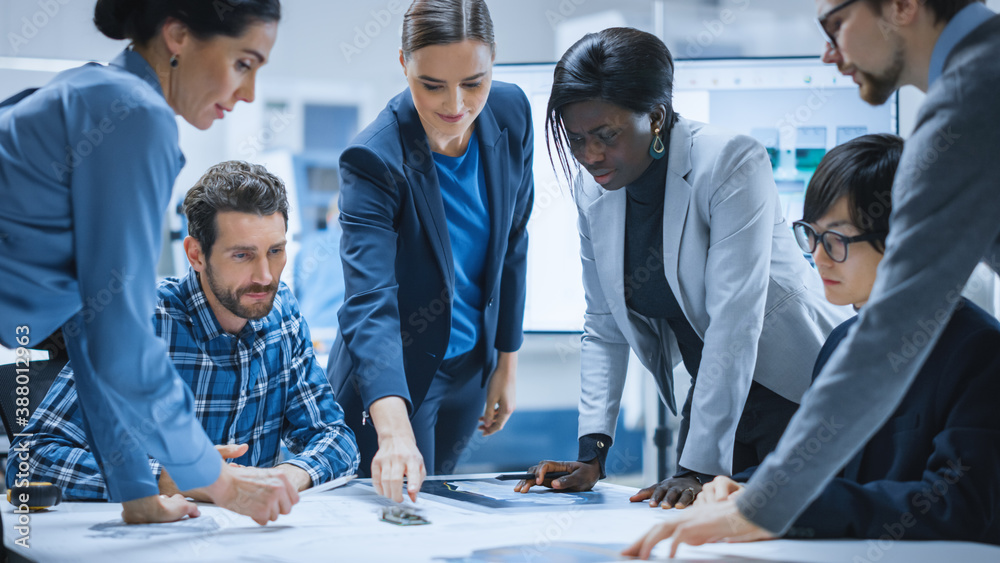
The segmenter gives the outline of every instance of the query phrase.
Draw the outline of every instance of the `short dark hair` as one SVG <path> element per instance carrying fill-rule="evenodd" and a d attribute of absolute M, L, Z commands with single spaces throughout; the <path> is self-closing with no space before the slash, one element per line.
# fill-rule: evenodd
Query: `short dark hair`
<path fill-rule="evenodd" d="M 803 212 L 803 221 L 814 223 L 824 216 L 841 197 L 847 197 L 851 223 L 864 233 L 888 233 L 891 208 L 891 192 L 895 175 L 903 150 L 903 139 L 893 134 L 869 134 L 854 139 L 834 148 L 824 156 L 810 181 L 805 196 Z M 880 252 L 884 251 L 884 237 L 870 242 Z"/>
<path fill-rule="evenodd" d="M 401 48 L 404 59 L 408 60 L 413 52 L 427 46 L 451 44 L 469 40 L 479 41 L 491 47 L 491 52 L 495 53 L 494 29 L 489 10 L 484 0 L 414 0 L 405 14 L 403 19 Z"/>
<path fill-rule="evenodd" d="M 960 11 L 967 6 L 974 3 L 985 3 L 985 0 L 921 0 L 935 15 L 935 19 L 936 23 L 945 22 L 950 22 L 953 17 Z M 890 0 L 867 0 L 873 7 L 877 13 L 881 13 L 882 5 Z"/>
<path fill-rule="evenodd" d="M 588 34 L 571 46 L 556 65 L 553 84 L 546 113 L 546 140 L 549 147 L 549 157 L 555 167 L 552 149 L 553 140 L 559 161 L 568 179 L 572 178 L 570 163 L 565 141 L 565 130 L 562 118 L 563 107 L 571 104 L 591 100 L 604 101 L 640 114 L 650 114 L 659 104 L 667 108 L 666 120 L 662 129 L 667 132 L 677 119 L 672 104 L 672 95 L 674 66 L 672 57 L 666 45 L 655 35 L 632 28 L 619 27 Z"/>
<path fill-rule="evenodd" d="M 237 37 L 242 35 L 251 24 L 262 21 L 277 22 L 281 16 L 280 0 L 97 0 L 93 20 L 99 31 L 111 39 L 129 39 L 137 45 L 144 46 L 157 35 L 168 18 L 173 18 L 181 22 L 198 38 L 204 40 L 217 36 Z"/>
<path fill-rule="evenodd" d="M 183 203 L 183 209 L 188 221 L 188 234 L 199 242 L 206 257 L 209 257 L 218 234 L 217 216 L 219 212 L 233 211 L 267 216 L 280 212 L 284 217 L 286 231 L 288 223 L 288 203 L 285 186 L 279 178 L 269 172 L 262 166 L 241 161 L 226 161 L 211 167 L 188 192 Z"/>

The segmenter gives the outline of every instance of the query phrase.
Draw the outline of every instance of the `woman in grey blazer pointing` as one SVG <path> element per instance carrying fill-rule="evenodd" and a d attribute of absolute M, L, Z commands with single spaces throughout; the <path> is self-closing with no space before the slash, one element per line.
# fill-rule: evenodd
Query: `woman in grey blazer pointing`
<path fill-rule="evenodd" d="M 683 406 L 676 475 L 631 497 L 666 507 L 690 505 L 705 480 L 756 465 L 773 449 L 809 383 L 811 366 L 828 334 L 847 314 L 824 301 L 820 279 L 796 245 L 782 213 L 767 153 L 757 141 L 679 117 L 672 109 L 673 61 L 667 48 L 656 36 L 630 28 L 613 28 L 585 36 L 566 52 L 556 67 L 547 115 L 547 132 L 555 142 L 558 158 L 572 185 L 578 210 L 584 283 L 587 303 L 581 354 L 580 444 L 577 462 L 543 462 L 535 468 L 536 480 L 515 487 L 524 493 L 536 484 L 567 490 L 589 490 L 604 474 L 604 463 L 613 440 L 630 348 L 654 377 L 663 401 L 676 413 L 671 370 L 682 359 L 693 381 Z M 549 471 L 570 471 L 569 475 L 553 480 L 543 477 Z M 571 165 L 569 154 L 588 174 Z"/>

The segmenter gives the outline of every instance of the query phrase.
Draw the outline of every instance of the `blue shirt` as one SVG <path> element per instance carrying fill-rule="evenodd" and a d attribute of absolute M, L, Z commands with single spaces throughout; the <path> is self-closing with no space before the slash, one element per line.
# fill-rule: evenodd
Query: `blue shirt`
<path fill-rule="evenodd" d="M 942 75 L 945 63 L 955 46 L 970 33 L 995 15 L 991 10 L 981 3 L 973 2 L 958 12 L 948 23 L 939 37 L 933 50 L 929 68 L 928 83 L 928 88 Z"/>
<path fill-rule="evenodd" d="M 217 480 L 221 466 L 219 455 L 195 418 L 193 397 L 168 360 L 163 342 L 155 336 L 150 320 L 155 304 L 156 266 L 161 248 L 161 230 L 174 182 L 183 164 L 174 112 L 167 104 L 153 70 L 139 54 L 126 50 L 107 67 L 93 63 L 58 74 L 50 83 L 17 103 L 0 108 L 0 275 L 0 343 L 12 348 L 16 337 L 28 331 L 31 343 L 37 343 L 62 326 L 75 371 L 81 405 L 89 423 L 88 440 L 100 459 L 113 500 L 125 501 L 158 493 L 155 479 L 148 467 L 149 454 L 163 462 L 182 490 L 205 486 Z"/>
<path fill-rule="evenodd" d="M 357 471 L 358 451 L 352 431 L 345 425 L 342 409 L 336 402 L 325 374 L 316 363 L 307 324 L 300 315 L 296 301 L 288 287 L 281 283 L 271 313 L 261 320 L 250 320 L 237 336 L 223 331 L 208 303 L 193 269 L 182 279 L 167 279 L 160 283 L 153 325 L 158 336 L 166 342 L 173 364 L 195 397 L 195 414 L 214 444 L 249 444 L 248 452 L 233 462 L 246 466 L 271 467 L 278 463 L 282 439 L 295 456 L 285 461 L 307 471 L 314 485 Z M 109 499 L 105 482 L 86 443 L 71 364 L 65 367 L 23 432 L 32 437 L 16 439 L 13 447 L 27 441 L 30 480 L 52 482 L 61 488 L 67 500 Z M 7 476 L 8 487 L 14 483 L 19 457 L 10 456 Z M 160 474 L 159 461 L 149 460 L 154 474 Z"/>
<path fill-rule="evenodd" d="M 472 350 L 477 343 L 483 322 L 483 291 L 486 257 L 490 234 L 490 219 L 488 211 L 484 171 L 481 165 L 477 135 L 473 132 L 464 155 L 456 157 L 433 153 L 443 200 L 455 270 L 455 291 L 452 307 L 452 326 L 445 358 L 455 357 Z"/>

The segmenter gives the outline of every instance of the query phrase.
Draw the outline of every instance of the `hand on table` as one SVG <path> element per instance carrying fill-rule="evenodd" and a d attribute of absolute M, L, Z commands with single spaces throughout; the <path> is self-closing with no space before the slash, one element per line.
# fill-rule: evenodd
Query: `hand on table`
<path fill-rule="evenodd" d="M 478 429 L 482 431 L 483 436 L 488 436 L 501 430 L 504 426 L 516 408 L 516 352 L 500 352 L 496 369 L 489 380 L 484 414 L 479 420 L 480 424 Z"/>
<path fill-rule="evenodd" d="M 651 507 L 660 506 L 665 509 L 674 508 L 683 509 L 691 505 L 702 490 L 702 485 L 696 478 L 684 476 L 686 477 L 675 477 L 666 479 L 659 483 L 642 489 L 630 498 L 630 502 L 638 502 L 648 500 Z"/>
<path fill-rule="evenodd" d="M 270 469 L 235 467 L 223 461 L 219 478 L 210 486 L 186 492 L 191 498 L 206 497 L 219 506 L 250 517 L 260 525 L 265 525 L 270 521 L 277 520 L 278 516 L 289 513 L 292 506 L 299 501 L 299 494 L 283 471 L 274 468 Z"/>
<path fill-rule="evenodd" d="M 517 492 L 526 493 L 534 486 L 543 486 L 555 489 L 578 492 L 591 490 L 600 478 L 600 468 L 599 463 L 596 459 L 589 462 L 567 461 L 562 462 L 550 461 L 544 461 L 530 468 L 528 472 L 536 475 L 536 480 L 520 480 L 513 489 Z M 561 471 L 569 472 L 569 475 L 555 479 L 546 476 L 547 473 Z"/>
<path fill-rule="evenodd" d="M 709 504 L 734 499 L 745 490 L 745 485 L 737 482 L 726 476 L 717 476 L 714 480 L 704 485 L 702 490 L 695 501 L 695 505 Z"/>
<path fill-rule="evenodd" d="M 679 519 L 656 525 L 644 536 L 622 552 L 622 555 L 648 559 L 654 546 L 661 541 L 668 538 L 672 539 L 670 557 L 674 558 L 681 543 L 696 545 L 719 542 L 744 542 L 774 539 L 775 535 L 745 519 L 738 510 L 734 498 L 720 502 L 700 504 L 684 512 Z"/>
<path fill-rule="evenodd" d="M 201 515 L 198 506 L 186 499 L 180 493 L 171 496 L 163 495 L 154 495 L 130 501 L 123 502 L 122 520 L 128 524 L 164 523 L 177 521 L 187 517 L 195 518 Z"/>
<path fill-rule="evenodd" d="M 403 502 L 402 488 L 404 475 L 407 479 L 407 493 L 412 501 L 416 501 L 417 495 L 426 476 L 426 472 L 422 455 L 417 447 L 406 404 L 400 396 L 387 396 L 374 401 L 369 408 L 370 417 L 378 436 L 378 449 L 371 463 L 372 484 L 377 494 L 391 499 L 396 502 Z"/>
<path fill-rule="evenodd" d="M 377 494 L 391 499 L 396 502 L 403 502 L 403 496 L 402 492 L 404 475 L 407 479 L 407 493 L 412 501 L 416 501 L 418 493 L 426 476 L 426 471 L 421 454 L 413 438 L 399 437 L 389 437 L 383 438 L 379 437 L 379 448 L 373 459 L 371 467 L 372 483 Z"/>

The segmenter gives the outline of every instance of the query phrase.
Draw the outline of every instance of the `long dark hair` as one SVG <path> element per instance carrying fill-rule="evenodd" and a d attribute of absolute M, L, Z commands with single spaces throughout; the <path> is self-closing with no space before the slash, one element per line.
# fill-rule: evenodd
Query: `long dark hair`
<path fill-rule="evenodd" d="M 571 159 L 567 152 L 566 134 L 562 118 L 563 108 L 570 104 L 591 100 L 601 100 L 641 114 L 648 114 L 661 104 L 668 109 L 662 130 L 669 131 L 677 119 L 672 104 L 673 75 L 674 67 L 672 56 L 664 43 L 654 35 L 632 28 L 610 28 L 599 32 L 588 34 L 571 46 L 556 65 L 553 84 L 546 113 L 546 138 L 551 163 L 556 167 L 551 147 L 554 143 L 559 161 L 568 180 L 572 181 Z"/>
<path fill-rule="evenodd" d="M 813 223 L 822 218 L 839 199 L 847 196 L 851 223 L 864 233 L 878 233 L 887 234 L 889 230 L 889 217 L 892 209 L 891 194 L 894 179 L 902 153 L 904 142 L 902 138 L 889 134 L 870 134 L 859 137 L 835 147 L 823 157 L 810 182 L 805 195 L 803 210 L 803 221 Z M 880 252 L 884 252 L 884 237 L 880 240 L 870 241 L 873 247 Z"/>
<path fill-rule="evenodd" d="M 135 45 L 143 46 L 156 36 L 168 18 L 173 18 L 181 22 L 199 39 L 205 40 L 217 36 L 237 37 L 243 34 L 249 25 L 262 21 L 268 22 L 280 20 L 281 14 L 280 0 L 98 0 L 94 12 L 94 23 L 103 34 L 112 39 L 130 39 Z"/>
<path fill-rule="evenodd" d="M 484 0 L 415 0 L 404 15 L 402 31 L 402 50 L 404 59 L 408 60 L 413 52 L 427 46 L 456 43 L 467 40 L 475 40 L 490 46 L 495 54 L 494 28 L 489 10 Z"/>

